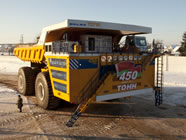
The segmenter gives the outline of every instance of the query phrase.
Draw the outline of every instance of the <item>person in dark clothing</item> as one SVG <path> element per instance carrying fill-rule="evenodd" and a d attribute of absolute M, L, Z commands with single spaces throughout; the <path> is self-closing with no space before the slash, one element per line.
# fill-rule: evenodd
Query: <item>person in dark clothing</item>
<path fill-rule="evenodd" d="M 23 100 L 20 95 L 18 95 L 17 106 L 20 112 L 22 112 L 23 102 Z"/>

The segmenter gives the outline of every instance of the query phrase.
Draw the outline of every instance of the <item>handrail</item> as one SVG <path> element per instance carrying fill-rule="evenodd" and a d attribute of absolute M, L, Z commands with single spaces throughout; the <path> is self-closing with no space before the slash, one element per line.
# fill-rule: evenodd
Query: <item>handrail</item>
<path fill-rule="evenodd" d="M 105 80 L 110 72 L 111 71 L 107 71 L 105 74 L 105 76 L 104 74 L 100 80 L 99 79 L 99 75 L 97 75 L 98 73 L 97 71 L 96 74 L 92 77 L 88 86 L 85 91 L 83 91 L 81 96 L 80 99 L 80 104 L 84 101 L 90 98 L 93 94 L 94 93 L 97 86 L 98 85 Z"/>
<path fill-rule="evenodd" d="M 154 55 L 153 53 L 149 53 L 149 55 L 145 57 L 143 61 L 142 62 L 142 68 L 144 71 L 149 61 L 149 59 L 152 60 L 152 59 Z M 152 61 L 150 61 L 150 62 L 151 62 Z"/>
<path fill-rule="evenodd" d="M 96 83 L 97 79 L 98 81 L 99 75 L 99 71 L 100 70 L 96 71 L 96 73 L 92 76 L 90 80 L 89 81 L 91 82 L 87 82 L 87 83 L 84 87 L 80 92 L 81 96 L 80 98 L 80 102 L 82 102 L 85 96 L 88 92 L 94 83 Z"/>

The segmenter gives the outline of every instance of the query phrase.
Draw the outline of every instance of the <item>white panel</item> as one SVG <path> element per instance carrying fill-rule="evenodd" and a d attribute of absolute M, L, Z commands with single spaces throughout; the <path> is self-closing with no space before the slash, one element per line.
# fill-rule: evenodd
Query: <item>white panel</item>
<path fill-rule="evenodd" d="M 38 42 L 37 45 L 43 45 L 44 44 L 46 39 L 47 33 L 46 31 L 42 31 Z"/>
<path fill-rule="evenodd" d="M 146 33 L 150 33 L 152 32 L 152 28 L 142 26 L 132 25 L 126 24 L 112 23 L 106 22 L 94 21 L 78 20 L 68 19 L 68 26 L 71 27 L 87 28 L 98 29 L 116 30 L 124 31 L 139 32 Z"/>
<path fill-rule="evenodd" d="M 152 32 L 152 28 L 148 27 L 134 25 L 122 24 L 116 23 L 102 22 L 96 21 L 78 20 L 68 19 L 58 24 L 53 25 L 43 28 L 38 44 L 39 45 L 43 45 L 45 42 L 46 36 L 48 32 L 65 28 L 69 27 L 80 28 L 98 29 L 113 30 L 115 30 L 123 32 L 127 32 L 144 33 L 150 33 Z"/>
<path fill-rule="evenodd" d="M 147 88 L 145 89 L 132 91 L 117 93 L 115 93 L 106 95 L 96 96 L 96 101 L 102 101 L 114 99 L 120 98 L 124 97 L 137 95 L 147 93 L 149 94 L 149 92 L 152 93 L 153 91 L 153 89 L 151 88 Z"/>

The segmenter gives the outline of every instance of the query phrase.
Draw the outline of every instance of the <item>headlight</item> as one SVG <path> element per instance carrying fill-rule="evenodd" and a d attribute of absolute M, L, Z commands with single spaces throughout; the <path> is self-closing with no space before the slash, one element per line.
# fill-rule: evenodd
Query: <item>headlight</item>
<path fill-rule="evenodd" d="M 113 60 L 116 61 L 117 61 L 117 56 L 113 56 Z"/>
<path fill-rule="evenodd" d="M 123 57 L 122 56 L 118 56 L 119 61 L 122 61 L 123 59 Z"/>
<path fill-rule="evenodd" d="M 124 60 L 127 61 L 128 60 L 128 56 L 124 56 Z"/>
<path fill-rule="evenodd" d="M 133 56 L 129 56 L 129 60 L 133 60 Z"/>
<path fill-rule="evenodd" d="M 137 60 L 137 56 L 134 56 L 134 60 L 136 61 Z"/>
<path fill-rule="evenodd" d="M 110 62 L 112 61 L 112 56 L 107 56 L 107 61 Z"/>
<path fill-rule="evenodd" d="M 139 55 L 138 60 L 141 60 L 143 58 L 140 56 Z"/>
<path fill-rule="evenodd" d="M 106 62 L 106 56 L 102 56 L 101 59 L 102 62 Z"/>

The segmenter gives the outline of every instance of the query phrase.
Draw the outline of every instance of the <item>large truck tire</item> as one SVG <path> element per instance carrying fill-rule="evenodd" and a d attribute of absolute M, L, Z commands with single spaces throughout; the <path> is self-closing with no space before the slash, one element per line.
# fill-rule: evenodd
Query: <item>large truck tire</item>
<path fill-rule="evenodd" d="M 44 109 L 54 109 L 58 107 L 59 105 L 61 100 L 53 95 L 52 88 L 49 76 L 49 73 L 47 72 L 40 72 L 37 76 L 36 78 L 35 87 L 36 96 L 38 104 L 38 105 Z"/>
<path fill-rule="evenodd" d="M 35 78 L 34 73 L 31 67 L 21 67 L 18 72 L 18 89 L 19 93 L 21 93 L 23 95 L 33 95 L 35 91 L 34 89 L 35 83 Z"/>
<path fill-rule="evenodd" d="M 37 74 L 41 72 L 41 69 L 36 67 L 32 67 L 32 69 L 36 80 Z M 35 84 L 34 85 L 35 87 Z"/>

